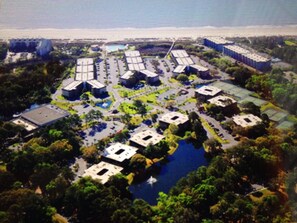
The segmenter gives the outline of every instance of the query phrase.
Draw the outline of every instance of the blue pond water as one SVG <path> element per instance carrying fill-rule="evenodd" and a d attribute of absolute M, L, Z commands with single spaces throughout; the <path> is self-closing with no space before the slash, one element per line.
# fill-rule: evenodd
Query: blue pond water
<path fill-rule="evenodd" d="M 106 46 L 106 50 L 109 52 L 115 52 L 119 50 L 125 50 L 126 48 L 126 46 L 125 45 L 115 44 L 113 45 L 108 45 Z"/>
<path fill-rule="evenodd" d="M 151 185 L 146 181 L 136 184 L 130 185 L 129 189 L 133 194 L 134 198 L 138 198 L 143 199 L 152 205 L 155 205 L 157 202 L 158 193 L 162 191 L 163 192 L 168 193 L 171 187 L 175 185 L 179 179 L 185 176 L 190 172 L 195 170 L 199 167 L 208 164 L 204 156 L 205 152 L 203 148 L 195 149 L 192 144 L 187 144 L 184 140 L 179 142 L 179 146 L 175 153 L 168 157 L 169 162 L 163 165 L 159 174 L 153 177 L 157 179 L 157 182 Z"/>
<path fill-rule="evenodd" d="M 108 109 L 112 103 L 112 101 L 108 100 L 104 102 L 100 102 L 96 103 L 96 106 L 100 107 L 104 109 Z"/>

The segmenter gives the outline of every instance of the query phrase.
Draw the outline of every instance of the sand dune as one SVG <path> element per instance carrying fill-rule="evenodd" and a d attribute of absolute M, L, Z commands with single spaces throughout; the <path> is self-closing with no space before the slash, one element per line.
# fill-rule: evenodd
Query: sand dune
<path fill-rule="evenodd" d="M 206 36 L 240 37 L 259 36 L 289 35 L 297 36 L 297 28 L 296 24 L 291 26 L 267 26 L 245 27 L 222 27 L 218 28 L 214 27 L 190 28 L 161 28 L 139 29 L 63 29 L 14 29 L 4 28 L 0 29 L 0 39 L 21 38 L 34 38 L 39 37 L 55 39 L 103 39 L 107 41 L 113 41 L 129 39 L 146 38 L 155 38 L 159 39 L 174 38 L 194 38 Z"/>

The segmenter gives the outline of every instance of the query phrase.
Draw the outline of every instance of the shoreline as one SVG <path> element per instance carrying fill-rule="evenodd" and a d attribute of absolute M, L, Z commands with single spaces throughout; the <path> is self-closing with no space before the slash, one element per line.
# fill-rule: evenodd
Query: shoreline
<path fill-rule="evenodd" d="M 72 40 L 77 39 L 88 39 L 108 41 L 121 41 L 131 39 L 169 39 L 188 38 L 195 39 L 199 37 L 210 36 L 235 37 L 269 36 L 277 36 L 281 35 L 288 36 L 297 36 L 297 25 L 288 25 L 286 26 L 257 26 L 235 27 L 179 27 L 168 27 L 146 28 L 126 28 L 104 29 L 58 29 L 52 28 L 36 29 L 20 29 L 0 28 L 0 39 L 7 40 L 14 38 L 37 38 L 62 39 L 68 39 Z"/>

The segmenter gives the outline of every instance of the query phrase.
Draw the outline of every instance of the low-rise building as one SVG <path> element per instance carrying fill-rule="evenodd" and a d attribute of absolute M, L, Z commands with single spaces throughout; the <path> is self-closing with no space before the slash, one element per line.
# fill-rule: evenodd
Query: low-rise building
<path fill-rule="evenodd" d="M 170 124 L 174 124 L 174 125 L 178 126 L 179 130 L 186 130 L 188 126 L 189 122 L 189 120 L 188 116 L 178 112 L 170 112 L 163 115 L 159 118 L 159 124 L 161 128 L 166 129 Z"/>
<path fill-rule="evenodd" d="M 91 58 L 81 58 L 77 60 L 75 78 L 74 76 L 74 81 L 69 84 L 63 88 L 62 89 L 62 95 L 67 98 L 75 98 L 79 96 L 82 92 L 84 89 L 91 92 L 95 97 L 97 97 L 105 93 L 106 93 L 106 86 L 99 82 L 96 78 L 94 71 L 94 66 L 93 59 Z"/>
<path fill-rule="evenodd" d="M 232 118 L 233 122 L 237 125 L 243 127 L 243 128 L 250 127 L 254 126 L 262 122 L 262 120 L 258 117 L 252 114 L 248 114 L 244 115 L 237 115 L 233 117 Z"/>
<path fill-rule="evenodd" d="M 207 100 L 208 103 L 213 104 L 220 108 L 222 112 L 223 113 L 228 116 L 229 116 L 237 112 L 238 111 L 237 104 L 236 100 L 230 97 L 222 95 L 220 95 L 213 98 Z"/>
<path fill-rule="evenodd" d="M 99 163 L 94 165 L 87 169 L 83 175 L 83 177 L 87 177 L 88 176 L 94 179 L 94 180 L 98 180 L 103 184 L 104 184 L 108 181 L 110 177 L 120 173 L 123 169 L 122 167 L 118 166 L 102 161 Z"/>
<path fill-rule="evenodd" d="M 123 74 L 120 78 L 120 83 L 128 87 L 132 86 L 139 80 L 145 80 L 147 84 L 154 84 L 159 83 L 159 75 L 153 72 L 146 69 L 142 59 L 139 51 L 126 51 L 125 54 L 126 64 L 128 68 L 128 71 Z"/>
<path fill-rule="evenodd" d="M 171 53 L 171 57 L 172 59 L 175 63 L 177 65 L 173 72 L 174 77 L 175 77 L 182 73 L 189 74 L 194 74 L 198 75 L 203 78 L 208 76 L 209 74 L 209 69 L 200 65 L 195 64 L 192 59 L 187 53 L 185 50 L 172 50 Z"/>
<path fill-rule="evenodd" d="M 116 143 L 104 149 L 102 156 L 105 159 L 110 162 L 120 165 L 124 165 L 136 154 L 138 149 L 134 147 L 120 143 Z"/>
<path fill-rule="evenodd" d="M 195 91 L 195 96 L 198 100 L 202 102 L 206 102 L 209 99 L 214 97 L 218 95 L 222 92 L 222 90 L 218 88 L 213 86 L 208 86 L 206 85 L 201 87 L 196 90 Z"/>
<path fill-rule="evenodd" d="M 129 141 L 130 141 L 130 145 L 133 146 L 140 148 L 146 148 L 149 144 L 155 145 L 158 143 L 163 139 L 164 139 L 164 136 L 157 133 L 151 130 L 148 129 L 141 132 L 135 134 L 131 137 Z"/>

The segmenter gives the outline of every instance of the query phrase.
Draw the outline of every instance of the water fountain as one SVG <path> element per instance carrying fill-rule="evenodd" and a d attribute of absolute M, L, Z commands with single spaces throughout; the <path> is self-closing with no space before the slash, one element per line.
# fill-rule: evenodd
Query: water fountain
<path fill-rule="evenodd" d="M 148 184 L 152 185 L 157 182 L 157 179 L 151 176 L 147 181 Z"/>

